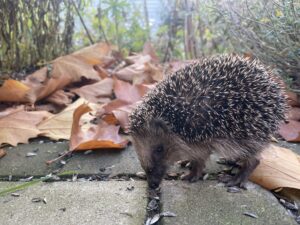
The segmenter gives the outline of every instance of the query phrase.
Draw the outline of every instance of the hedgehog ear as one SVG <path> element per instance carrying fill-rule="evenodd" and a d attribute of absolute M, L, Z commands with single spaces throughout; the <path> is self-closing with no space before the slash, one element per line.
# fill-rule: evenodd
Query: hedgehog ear
<path fill-rule="evenodd" d="M 169 129 L 166 123 L 162 119 L 158 118 L 153 118 L 155 119 L 150 120 L 149 124 L 149 128 L 154 131 L 155 131 L 159 134 L 165 134 L 169 132 Z"/>

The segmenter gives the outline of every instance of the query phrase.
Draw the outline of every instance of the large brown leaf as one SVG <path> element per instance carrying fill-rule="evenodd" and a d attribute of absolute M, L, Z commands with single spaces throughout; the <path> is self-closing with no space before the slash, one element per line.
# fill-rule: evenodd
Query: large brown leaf
<path fill-rule="evenodd" d="M 0 102 L 29 102 L 30 100 L 27 95 L 27 94 L 30 89 L 29 87 L 24 84 L 20 82 L 15 80 L 9 79 L 10 80 L 6 80 L 2 86 L 0 88 Z"/>
<path fill-rule="evenodd" d="M 24 107 L 21 106 L 15 109 L 9 109 L 1 113 L 0 118 L 0 146 L 5 143 L 15 146 L 19 143 L 28 143 L 29 138 L 37 137 L 41 132 L 37 129 L 36 125 L 41 121 L 47 118 L 53 114 L 43 111 L 28 112 L 24 111 Z"/>
<path fill-rule="evenodd" d="M 83 99 L 78 99 L 77 101 L 70 105 L 65 109 L 61 112 L 55 115 L 53 115 L 47 119 L 38 124 L 38 128 L 41 132 L 41 136 L 49 137 L 51 139 L 56 140 L 63 139 L 68 140 L 70 139 L 71 131 L 73 120 L 73 115 L 75 110 L 86 101 Z M 93 116 L 88 114 L 83 117 L 83 121 L 87 122 L 93 119 L 95 117 Z"/>
<path fill-rule="evenodd" d="M 81 81 L 82 77 L 88 79 L 97 81 L 101 79 L 97 71 L 93 67 L 95 64 L 104 65 L 107 57 L 111 54 L 111 48 L 108 44 L 99 43 L 80 50 L 72 54 L 65 56 L 60 57 L 51 62 L 48 66 L 43 68 L 28 76 L 24 82 L 28 86 L 32 89 L 30 91 L 28 94 L 30 98 L 34 102 L 37 100 L 44 98 L 48 96 L 54 92 L 63 88 L 71 83 Z"/>
<path fill-rule="evenodd" d="M 292 120 L 291 120 L 287 123 L 281 124 L 280 126 L 279 133 L 286 141 L 295 142 L 299 142 L 300 140 L 300 122 Z"/>
<path fill-rule="evenodd" d="M 80 88 L 75 89 L 71 90 L 71 91 L 75 93 L 81 97 L 93 103 L 102 103 L 112 96 L 113 86 L 113 79 L 109 78 L 106 78 L 96 83 L 90 85 L 86 85 Z"/>
<path fill-rule="evenodd" d="M 125 67 L 117 71 L 115 74 L 117 78 L 126 81 L 134 81 L 132 82 L 136 84 L 147 83 L 153 83 L 154 81 L 158 81 L 162 79 L 163 75 L 162 73 L 162 69 L 155 65 L 151 63 L 151 56 L 149 55 L 135 55 L 133 56 L 128 56 L 126 60 L 133 63 L 134 64 Z"/>
<path fill-rule="evenodd" d="M 123 139 L 118 133 L 119 129 L 119 126 L 109 125 L 102 121 L 97 125 L 90 124 L 90 128 L 87 131 L 83 132 L 81 128 L 80 121 L 81 116 L 86 113 L 91 111 L 91 108 L 87 104 L 83 104 L 76 109 L 74 113 L 74 117 L 70 141 L 70 150 L 79 150 L 111 148 L 121 149 L 127 146 L 128 141 Z"/>
<path fill-rule="evenodd" d="M 146 92 L 150 90 L 150 87 L 145 85 L 140 84 L 132 85 L 130 83 L 115 79 L 114 86 L 114 92 L 116 96 L 117 99 L 124 101 L 130 104 L 130 103 L 134 103 L 140 100 L 145 94 Z"/>
<path fill-rule="evenodd" d="M 252 174 L 250 180 L 270 190 L 277 189 L 277 188 L 286 187 L 300 189 L 300 156 L 288 149 L 272 145 L 263 152 L 262 151 L 260 164 L 258 166 Z"/>

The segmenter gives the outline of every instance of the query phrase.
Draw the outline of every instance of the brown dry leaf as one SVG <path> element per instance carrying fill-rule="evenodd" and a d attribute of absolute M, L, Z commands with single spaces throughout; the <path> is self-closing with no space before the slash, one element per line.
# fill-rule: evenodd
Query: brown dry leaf
<path fill-rule="evenodd" d="M 4 149 L 0 149 L 0 159 L 4 157 L 7 153 L 6 152 Z"/>
<path fill-rule="evenodd" d="M 134 103 L 140 100 L 145 93 L 150 89 L 149 87 L 141 84 L 135 85 L 131 85 L 130 83 L 115 79 L 114 86 L 114 92 L 116 96 L 116 98 L 126 102 L 129 103 Z"/>
<path fill-rule="evenodd" d="M 190 64 L 197 62 L 197 60 L 182 60 L 180 61 L 172 61 L 167 63 L 167 67 L 168 67 L 166 72 L 167 74 L 176 72 L 177 70 L 181 69 Z"/>
<path fill-rule="evenodd" d="M 125 59 L 128 61 L 134 62 L 132 63 L 134 64 L 125 67 L 117 71 L 115 74 L 117 78 L 126 81 L 132 81 L 137 78 L 134 77 L 144 76 L 146 69 L 145 65 L 146 63 L 150 63 L 151 59 L 151 56 L 147 55 L 136 55 L 134 56 L 130 56 Z M 152 81 L 152 78 L 150 77 L 146 77 L 143 79 L 149 79 L 148 82 Z"/>
<path fill-rule="evenodd" d="M 71 91 L 75 93 L 81 97 L 93 103 L 103 103 L 104 97 L 106 97 L 106 99 L 112 97 L 113 85 L 114 80 L 110 78 L 106 78 L 96 83 L 90 85 L 86 85 L 80 88 L 78 88 L 71 90 Z"/>
<path fill-rule="evenodd" d="M 62 90 L 58 90 L 45 99 L 46 102 L 52 103 L 59 106 L 65 106 L 69 105 L 72 101 L 72 99 L 75 95 L 75 94 L 68 92 L 66 92 Z"/>
<path fill-rule="evenodd" d="M 297 94 L 293 92 L 287 91 L 286 94 L 288 99 L 288 103 L 291 107 L 292 106 L 300 107 L 300 103 L 298 97 L 298 95 Z"/>
<path fill-rule="evenodd" d="M 27 96 L 27 94 L 30 89 L 29 87 L 24 84 L 20 82 L 15 80 L 9 79 L 10 80 L 5 80 L 4 84 L 0 87 L 0 102 L 28 102 L 29 100 Z"/>
<path fill-rule="evenodd" d="M 101 43 L 99 43 L 80 50 L 72 54 L 65 56 L 60 57 L 51 62 L 48 66 L 43 68 L 28 76 L 24 82 L 28 86 L 32 88 L 32 89 L 28 95 L 30 99 L 34 102 L 41 99 L 46 97 L 58 90 L 59 90 L 73 82 L 80 82 L 83 76 L 87 79 L 98 81 L 100 77 L 98 73 L 94 68 L 93 65 L 97 64 L 102 65 L 104 64 L 105 58 L 111 54 L 111 46 Z"/>
<path fill-rule="evenodd" d="M 158 63 L 159 61 L 159 59 L 152 45 L 151 46 L 151 42 L 147 41 L 144 45 L 143 50 L 143 55 L 150 55 L 153 62 Z"/>
<path fill-rule="evenodd" d="M 127 105 L 119 108 L 112 111 L 113 113 L 113 114 L 119 123 L 120 125 L 126 133 L 128 132 L 129 124 L 129 116 L 131 112 L 135 107 L 133 106 L 136 104 L 131 104 L 133 105 Z"/>
<path fill-rule="evenodd" d="M 300 122 L 292 120 L 291 120 L 287 123 L 281 124 L 279 129 L 279 133 L 286 141 L 295 142 L 300 142 Z"/>
<path fill-rule="evenodd" d="M 1 113 L 0 118 L 0 146 L 5 143 L 15 146 L 19 143 L 28 143 L 29 138 L 37 137 L 41 133 L 36 126 L 38 123 L 52 115 L 48 112 L 44 111 L 40 111 L 30 112 L 24 111 L 24 107 L 21 106 L 15 109 L 9 109 Z"/>
<path fill-rule="evenodd" d="M 119 126 L 109 125 L 102 121 L 102 122 L 97 125 L 91 125 L 87 131 L 83 132 L 79 123 L 81 116 L 86 113 L 91 111 L 91 108 L 87 104 L 83 104 L 76 109 L 74 113 L 74 117 L 70 141 L 70 150 L 76 150 L 74 151 L 81 150 L 91 149 L 116 148 L 121 149 L 127 146 L 128 141 L 123 139 L 118 133 L 119 129 Z"/>
<path fill-rule="evenodd" d="M 270 147 L 263 151 L 261 155 L 261 159 L 260 163 L 251 176 L 250 180 L 262 186 L 267 189 L 271 190 L 276 189 L 282 187 L 286 187 L 300 189 L 300 156 L 296 154 L 292 151 L 288 149 L 272 145 Z"/>
<path fill-rule="evenodd" d="M 288 119 L 291 120 L 296 120 L 296 121 L 300 120 L 300 108 L 296 107 L 293 107 L 289 109 L 288 115 Z"/>
<path fill-rule="evenodd" d="M 42 132 L 41 136 L 49 137 L 50 138 L 54 140 L 64 139 L 68 140 L 70 138 L 72 125 L 73 121 L 73 114 L 76 108 L 77 108 L 85 102 L 85 100 L 83 99 L 78 99 L 77 101 L 70 105 L 65 109 L 61 112 L 57 114 L 52 116 L 38 124 L 38 129 Z M 89 121 L 94 118 L 92 115 L 86 114 L 83 119 L 85 122 Z"/>

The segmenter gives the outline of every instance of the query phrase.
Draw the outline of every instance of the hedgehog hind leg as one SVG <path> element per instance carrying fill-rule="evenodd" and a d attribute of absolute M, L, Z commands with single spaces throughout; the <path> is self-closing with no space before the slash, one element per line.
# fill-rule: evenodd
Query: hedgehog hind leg
<path fill-rule="evenodd" d="M 245 185 L 250 175 L 258 165 L 260 160 L 255 157 L 252 157 L 244 160 L 243 159 L 242 165 L 239 172 L 234 176 L 228 177 L 223 178 L 223 182 L 225 182 L 228 187 L 234 186 L 238 186 L 242 188 L 245 188 Z"/>

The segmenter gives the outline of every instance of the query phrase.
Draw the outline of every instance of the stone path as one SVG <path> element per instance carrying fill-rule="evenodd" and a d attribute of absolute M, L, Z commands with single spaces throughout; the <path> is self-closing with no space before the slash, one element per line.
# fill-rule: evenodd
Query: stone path
<path fill-rule="evenodd" d="M 132 146 L 122 151 L 99 151 L 88 154 L 82 153 L 77 153 L 69 159 L 62 163 L 58 162 L 47 167 L 45 161 L 55 158 L 62 152 L 66 151 L 68 146 L 67 142 L 55 143 L 34 142 L 34 143 L 6 149 L 8 153 L 4 158 L 0 159 L 0 206 L 0 224 L 7 225 L 13 224 L 36 225 L 48 224 L 75 225 L 79 224 L 86 225 L 94 224 L 107 225 L 141 225 L 145 222 L 147 201 L 147 187 L 145 181 L 137 177 L 136 173 L 142 171 Z M 171 225 L 216 225 L 231 224 L 236 225 L 241 224 L 246 225 L 259 224 L 290 225 L 297 223 L 278 202 L 276 198 L 269 192 L 251 183 L 250 190 L 237 193 L 228 193 L 224 187 L 215 181 L 203 181 L 191 184 L 180 181 L 165 181 L 162 185 L 160 198 L 161 212 L 169 211 L 176 214 L 176 217 L 166 217 L 160 220 L 158 224 Z M 64 174 L 59 182 L 33 182 L 29 183 L 15 182 L 22 178 L 33 176 L 37 179 L 51 173 Z M 210 162 L 208 166 L 208 172 L 213 173 L 220 170 L 220 165 Z M 28 152 L 36 152 L 36 156 L 26 157 Z M 251 218 L 243 213 L 252 213 L 258 218 Z M 18 188 L 19 184 L 29 186 L 23 189 Z M 87 181 L 96 177 L 97 181 Z M 42 201 L 34 202 L 38 198 Z M 178 170 L 175 166 L 172 170 Z M 103 179 L 109 181 L 98 181 Z M 294 146 L 297 151 L 298 146 Z"/>

